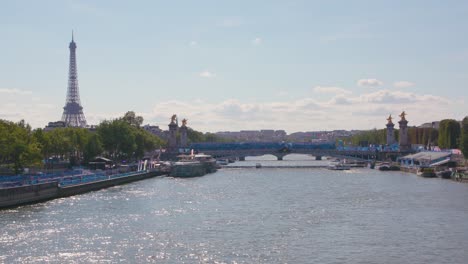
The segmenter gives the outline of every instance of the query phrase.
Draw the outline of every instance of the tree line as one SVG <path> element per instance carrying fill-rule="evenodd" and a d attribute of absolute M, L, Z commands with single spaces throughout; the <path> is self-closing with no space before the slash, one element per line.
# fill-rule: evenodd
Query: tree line
<path fill-rule="evenodd" d="M 23 121 L 17 123 L 0 119 L 0 164 L 13 169 L 16 174 L 20 173 L 25 166 L 40 166 L 50 160 L 66 160 L 71 165 L 85 164 L 97 156 L 102 155 L 111 159 L 131 161 L 141 159 L 146 152 L 166 145 L 165 141 L 141 128 L 143 118 L 130 111 L 120 118 L 104 121 L 93 130 L 71 127 L 57 128 L 47 132 L 40 128 L 32 130 L 30 126 Z"/>
<path fill-rule="evenodd" d="M 458 121 L 451 119 L 445 119 L 440 121 L 439 125 L 439 129 L 431 128 L 408 127 L 408 137 L 411 144 L 415 144 L 437 146 L 442 149 L 452 149 L 459 148 L 467 159 L 468 157 L 468 116 L 462 120 L 461 125 Z M 363 131 L 345 140 L 354 145 L 367 145 L 371 144 L 378 145 L 386 145 L 386 139 L 387 129 L 375 129 L 373 130 Z M 396 142 L 398 142 L 399 136 L 399 130 L 395 128 L 394 133 Z"/>
<path fill-rule="evenodd" d="M 17 123 L 0 119 L 0 168 L 5 167 L 13 169 L 16 175 L 26 167 L 39 167 L 59 161 L 65 161 L 71 166 L 82 164 L 87 164 L 97 156 L 103 156 L 118 161 L 131 161 L 138 160 L 144 157 L 145 153 L 160 148 L 166 147 L 166 141 L 142 128 L 143 118 L 132 111 L 128 111 L 124 116 L 116 119 L 103 121 L 98 126 L 91 130 L 85 128 L 67 127 L 46 131 L 40 128 L 34 130 L 23 120 Z M 226 140 L 212 133 L 203 133 L 189 128 L 187 133 L 188 143 L 197 142 L 225 142 Z"/>

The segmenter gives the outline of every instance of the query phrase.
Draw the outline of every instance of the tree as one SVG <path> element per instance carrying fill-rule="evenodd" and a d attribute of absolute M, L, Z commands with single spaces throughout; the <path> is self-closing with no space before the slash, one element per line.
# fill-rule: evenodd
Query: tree
<path fill-rule="evenodd" d="M 450 119 L 445 119 L 439 122 L 439 133 L 438 142 L 439 148 L 444 149 L 449 149 L 456 148 L 459 146 L 460 130 L 460 124 L 456 120 Z"/>
<path fill-rule="evenodd" d="M 233 140 L 223 138 L 213 133 L 208 133 L 210 132 L 205 133 L 198 131 L 191 129 L 193 128 L 188 128 L 187 133 L 188 143 L 203 142 L 219 143 L 226 142 L 233 142 Z"/>
<path fill-rule="evenodd" d="M 18 123 L 14 123 L 9 121 L 0 120 L 0 162 L 12 167 L 15 173 L 16 174 L 20 173 L 25 166 L 36 165 L 41 162 L 40 146 L 32 135 L 31 131 L 31 127 L 22 120 Z"/>
<path fill-rule="evenodd" d="M 94 133 L 89 136 L 88 142 L 85 145 L 83 153 L 84 161 L 86 163 L 90 161 L 94 158 L 102 153 L 103 151 L 102 143 L 100 139 L 98 134 Z"/>
<path fill-rule="evenodd" d="M 364 145 L 375 144 L 377 145 L 386 144 L 386 129 L 381 129 L 379 130 L 375 129 L 373 130 L 363 131 L 351 137 L 351 141 L 353 145 Z"/>
<path fill-rule="evenodd" d="M 467 158 L 468 160 L 468 116 L 467 116 L 463 119 L 462 124 L 462 131 L 460 143 L 460 148 L 466 160 Z"/>
<path fill-rule="evenodd" d="M 104 150 L 112 159 L 123 158 L 123 159 L 131 157 L 133 153 L 136 148 L 135 140 L 135 136 L 132 132 L 132 126 L 128 123 L 121 119 L 117 119 L 112 121 L 104 121 L 97 127 L 97 132 L 102 142 Z"/>
<path fill-rule="evenodd" d="M 125 114 L 121 119 L 131 125 L 136 127 L 140 127 L 142 125 L 143 121 L 143 117 L 141 116 L 136 116 L 135 112 L 133 111 L 129 111 L 125 113 Z"/>
<path fill-rule="evenodd" d="M 193 128 L 188 128 L 187 131 L 187 135 L 188 141 L 189 143 L 200 142 L 204 142 L 205 140 L 205 138 L 202 132 L 197 131 L 192 129 Z"/>
<path fill-rule="evenodd" d="M 137 129 L 134 131 L 135 135 L 135 140 L 136 144 L 135 157 L 136 159 L 140 159 L 144 157 L 145 152 L 151 151 L 164 145 L 166 144 L 158 137 L 142 129 Z"/>
<path fill-rule="evenodd" d="M 122 118 L 109 121 L 105 121 L 100 124 L 97 129 L 97 133 L 102 143 L 103 149 L 111 159 L 139 159 L 143 157 L 146 152 L 151 151 L 166 144 L 160 138 L 135 125 L 133 121 L 129 122 L 130 119 Z M 132 114 L 127 113 L 126 116 L 131 118 Z"/>

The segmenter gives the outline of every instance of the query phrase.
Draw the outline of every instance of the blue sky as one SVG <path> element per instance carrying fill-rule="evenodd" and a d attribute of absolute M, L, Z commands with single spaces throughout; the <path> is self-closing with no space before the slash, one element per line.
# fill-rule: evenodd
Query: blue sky
<path fill-rule="evenodd" d="M 97 124 L 100 120 L 118 117 L 130 109 L 145 117 L 145 122 L 166 128 L 172 113 L 189 119 L 189 126 L 202 131 L 216 131 L 250 129 L 285 129 L 289 132 L 314 130 L 383 128 L 389 114 L 397 115 L 405 109 L 411 126 L 445 118 L 461 119 L 468 114 L 468 1 L 171 1 L 46 1 L 5 1 L 0 10 L 0 118 L 16 121 L 23 118 L 34 127 L 44 127 L 49 121 L 60 120 L 63 109 L 67 86 L 69 44 L 72 28 L 75 33 L 81 101 L 89 124 Z"/>

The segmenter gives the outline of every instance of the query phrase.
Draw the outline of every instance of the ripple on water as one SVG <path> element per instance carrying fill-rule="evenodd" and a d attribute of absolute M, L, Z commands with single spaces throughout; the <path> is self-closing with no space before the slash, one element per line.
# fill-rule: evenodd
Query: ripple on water
<path fill-rule="evenodd" d="M 144 262 L 157 263 L 423 263 L 465 263 L 468 254 L 464 247 L 468 241 L 468 228 L 462 224 L 468 217 L 468 185 L 445 181 L 428 180 L 402 173 L 390 173 L 361 169 L 339 172 L 320 169 L 262 169 L 258 170 L 246 169 L 226 169 L 200 178 L 182 179 L 163 177 L 150 179 L 90 193 L 2 211 L 0 215 L 0 262 L 39 263 L 43 262 L 60 263 Z M 294 163 L 314 162 L 308 159 Z"/>

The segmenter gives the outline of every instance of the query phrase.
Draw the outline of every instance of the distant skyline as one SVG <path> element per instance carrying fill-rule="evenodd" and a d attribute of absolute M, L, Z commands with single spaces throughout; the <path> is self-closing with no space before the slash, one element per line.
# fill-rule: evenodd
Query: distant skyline
<path fill-rule="evenodd" d="M 272 129 L 283 129 L 288 132 L 345 129 L 362 129 L 385 128 L 386 119 L 391 113 L 396 123 L 401 112 L 406 110 L 409 127 L 446 118 L 461 119 L 468 114 L 468 1 L 359 1 L 203 1 L 84 1 L 4 1 L 0 10 L 0 119 L 15 121 L 23 119 L 36 128 L 61 119 L 67 90 L 69 46 L 72 29 L 77 47 L 78 76 L 81 101 L 88 124 L 98 124 L 101 120 L 119 117 L 129 110 L 145 117 L 144 123 L 166 128 L 173 113 L 188 120 L 188 126 L 206 132 Z"/>

